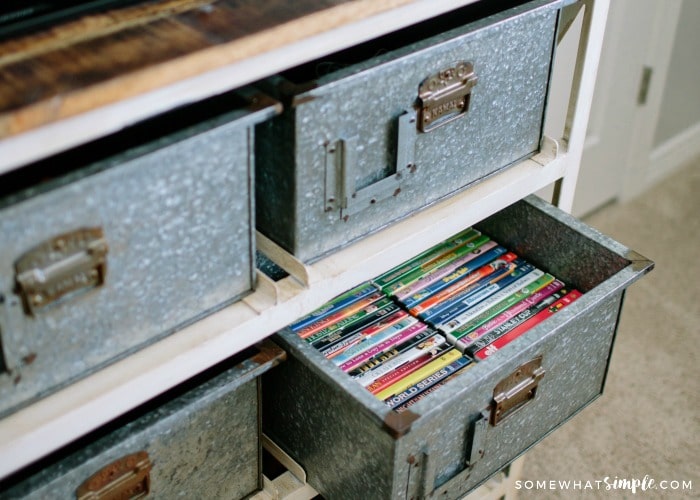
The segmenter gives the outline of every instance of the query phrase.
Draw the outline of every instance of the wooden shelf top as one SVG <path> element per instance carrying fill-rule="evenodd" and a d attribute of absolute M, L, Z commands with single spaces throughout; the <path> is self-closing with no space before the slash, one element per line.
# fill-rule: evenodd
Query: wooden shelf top
<path fill-rule="evenodd" d="M 0 42 L 0 173 L 115 131 L 129 124 L 175 107 L 244 85 L 287 68 L 468 4 L 477 0 L 268 0 L 159 0 L 108 12 L 89 15 L 30 35 Z"/>

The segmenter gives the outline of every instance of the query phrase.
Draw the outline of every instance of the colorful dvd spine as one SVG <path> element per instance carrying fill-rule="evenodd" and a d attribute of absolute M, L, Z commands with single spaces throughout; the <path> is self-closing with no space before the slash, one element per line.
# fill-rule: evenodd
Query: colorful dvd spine
<path fill-rule="evenodd" d="M 373 314 L 378 310 L 393 304 L 392 300 L 386 297 L 371 303 L 362 309 L 349 316 L 341 319 L 336 322 L 331 324 L 320 330 L 305 338 L 306 342 L 311 344 L 335 332 L 348 328 Z"/>
<path fill-rule="evenodd" d="M 377 323 L 386 317 L 400 310 L 399 306 L 392 302 L 350 325 L 310 342 L 313 347 L 319 350 L 322 350 L 372 325 Z M 311 337 L 305 340 L 310 341 Z"/>
<path fill-rule="evenodd" d="M 576 300 L 581 297 L 581 293 L 577 290 L 572 290 L 570 293 L 549 307 L 545 309 L 527 321 L 489 345 L 475 353 L 474 357 L 479 360 L 485 359 L 493 354 L 535 326 L 558 312 L 572 303 Z"/>
<path fill-rule="evenodd" d="M 414 372 L 404 377 L 375 395 L 379 399 L 383 401 L 390 397 L 400 393 L 432 374 L 450 364 L 464 355 L 456 349 L 450 349 L 437 358 L 431 361 Z"/>
<path fill-rule="evenodd" d="M 477 238 L 481 233 L 475 229 L 469 228 L 464 231 L 441 243 L 429 249 L 410 260 L 405 262 L 383 274 L 373 280 L 374 284 L 381 289 L 399 279 L 406 274 L 420 268 L 420 266 L 443 255 L 453 249 L 469 242 Z"/>
<path fill-rule="evenodd" d="M 361 365 L 347 372 L 351 377 L 356 378 L 378 367 L 379 365 L 399 356 L 422 343 L 437 333 L 429 327 L 414 337 L 369 359 Z"/>
<path fill-rule="evenodd" d="M 529 308 L 539 303 L 553 294 L 563 288 L 564 284 L 559 280 L 554 281 L 525 299 L 519 302 L 493 318 L 459 340 L 456 345 L 461 351 L 475 341 L 491 331 L 499 327 Z"/>
<path fill-rule="evenodd" d="M 442 334 L 436 334 L 396 357 L 386 361 L 373 369 L 353 378 L 364 387 L 366 387 L 381 377 L 396 369 L 404 364 L 412 361 L 428 353 L 432 353 L 433 357 L 453 348 Z"/>
<path fill-rule="evenodd" d="M 532 266 L 528 266 L 534 268 L 530 272 L 518 276 L 518 279 L 499 289 L 499 290 L 477 304 L 472 304 L 471 301 L 460 301 L 449 308 L 440 313 L 436 313 L 425 318 L 430 318 L 430 324 L 437 325 L 444 331 L 451 331 L 450 328 L 454 329 L 450 323 L 454 319 L 470 311 L 479 310 L 483 310 L 497 303 L 543 276 L 544 272 Z"/>
<path fill-rule="evenodd" d="M 343 319 L 351 316 L 385 297 L 380 291 L 360 299 L 344 308 L 332 314 L 326 316 L 296 331 L 298 336 L 305 339 L 322 330 L 329 326 L 337 323 Z"/>
<path fill-rule="evenodd" d="M 454 337 L 459 338 L 507 309 L 553 281 L 554 277 L 537 269 L 517 282 L 471 308 L 441 326 L 442 330 L 448 332 Z"/>
<path fill-rule="evenodd" d="M 449 287 L 459 281 L 469 278 L 473 281 L 479 278 L 474 278 L 474 273 L 479 271 L 495 259 L 502 256 L 508 252 L 503 246 L 498 246 L 482 254 L 467 264 L 461 266 L 453 272 L 437 281 L 423 288 L 414 294 L 403 299 L 401 302 L 404 306 L 410 309 L 442 290 Z M 489 272 L 493 272 L 492 268 Z"/>
<path fill-rule="evenodd" d="M 377 334 L 383 330 L 403 320 L 409 316 L 405 311 L 398 311 L 384 318 L 378 322 L 328 347 L 320 351 L 325 357 L 330 359 L 339 355 L 347 349 L 359 343 L 366 338 Z"/>
<path fill-rule="evenodd" d="M 408 316 L 396 323 L 371 335 L 367 335 L 357 344 L 345 350 L 340 354 L 333 357 L 332 361 L 339 366 L 358 357 L 360 357 L 369 351 L 398 334 L 408 329 L 414 329 L 414 334 L 420 333 L 418 332 L 427 326 L 419 322 L 416 318 Z M 416 325 L 417 329 L 413 328 Z M 356 363 L 361 365 L 361 362 Z"/>
<path fill-rule="evenodd" d="M 385 403 L 393 409 L 442 381 L 446 380 L 449 377 L 472 363 L 467 357 L 462 357 L 442 368 L 413 385 L 409 387 L 402 392 L 386 399 Z"/>
<path fill-rule="evenodd" d="M 513 262 L 517 267 L 511 273 L 509 268 L 501 270 L 477 282 L 456 294 L 452 297 L 427 311 L 418 315 L 423 320 L 431 324 L 440 324 L 460 314 L 464 311 L 508 286 L 535 269 L 533 265 L 519 258 Z"/>
<path fill-rule="evenodd" d="M 501 278 L 515 270 L 516 266 L 512 261 L 516 258 L 515 254 L 509 252 L 492 262 L 478 269 L 444 289 L 433 295 L 411 308 L 410 312 L 415 315 L 426 313 L 430 310 L 449 300 L 462 291 L 486 278 L 491 277 L 495 274 Z"/>
<path fill-rule="evenodd" d="M 461 344 L 464 346 L 463 351 L 470 356 L 474 356 L 476 352 L 487 346 L 533 317 L 541 311 L 550 306 L 567 294 L 568 290 L 562 289 L 525 309 L 504 323 L 493 329 L 467 345 Z M 464 338 L 457 343 L 462 343 Z"/>
<path fill-rule="evenodd" d="M 425 331 L 428 327 L 425 323 L 418 322 L 405 329 L 382 341 L 358 355 L 339 364 L 337 357 L 336 362 L 343 371 L 348 372 L 374 358 L 378 355 L 417 336 L 421 332 Z"/>
<path fill-rule="evenodd" d="M 418 402 L 434 392 L 438 389 L 454 379 L 461 374 L 471 369 L 475 365 L 472 363 L 452 374 L 431 387 L 420 393 L 394 408 L 394 411 L 401 413 L 405 411 Z"/>
<path fill-rule="evenodd" d="M 288 327 L 295 332 L 319 320 L 344 308 L 358 300 L 378 291 L 377 287 L 370 283 L 364 283 L 349 291 L 344 293 L 330 301 L 306 316 L 299 319 Z"/>
<path fill-rule="evenodd" d="M 435 356 L 431 355 L 431 353 L 427 353 L 416 359 L 402 365 L 379 378 L 366 387 L 372 394 L 376 394 L 391 385 L 405 376 L 413 372 L 431 361 Z M 445 351 L 448 348 L 446 344 Z"/>
<path fill-rule="evenodd" d="M 376 394 L 413 372 L 417 370 L 439 356 L 448 351 L 451 347 L 449 343 L 445 342 L 437 348 L 430 350 L 417 358 L 403 364 L 388 372 L 375 380 L 370 384 L 365 387 L 374 394 Z"/>
<path fill-rule="evenodd" d="M 498 244 L 490 245 L 490 237 L 482 235 L 471 241 L 465 243 L 425 263 L 416 269 L 404 275 L 398 280 L 386 286 L 382 287 L 382 291 L 387 294 L 393 296 L 402 291 L 407 287 L 413 285 L 419 280 L 434 271 L 438 271 L 444 267 L 471 254 L 486 245 L 495 248 Z"/>
<path fill-rule="evenodd" d="M 416 293 L 424 287 L 431 284 L 448 275 L 477 257 L 483 253 L 497 247 L 496 241 L 486 241 L 484 244 L 473 250 L 466 255 L 449 262 L 426 273 L 414 282 L 406 287 L 402 288 L 392 295 L 397 299 L 402 300 L 411 295 Z"/>

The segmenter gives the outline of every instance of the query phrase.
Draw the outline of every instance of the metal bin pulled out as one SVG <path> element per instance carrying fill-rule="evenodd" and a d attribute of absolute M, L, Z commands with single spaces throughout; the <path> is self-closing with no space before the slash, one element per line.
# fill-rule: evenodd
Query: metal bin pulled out
<path fill-rule="evenodd" d="M 309 483 L 326 498 L 341 499 L 367 498 L 380 499 L 459 498 L 503 468 L 599 396 L 603 389 L 625 289 L 653 267 L 653 263 L 536 197 L 531 195 L 474 226 L 522 257 L 584 293 L 581 298 L 403 412 L 396 413 L 287 328 L 274 337 L 288 353 L 286 365 L 264 376 L 263 414 L 264 431 L 306 469 Z"/>

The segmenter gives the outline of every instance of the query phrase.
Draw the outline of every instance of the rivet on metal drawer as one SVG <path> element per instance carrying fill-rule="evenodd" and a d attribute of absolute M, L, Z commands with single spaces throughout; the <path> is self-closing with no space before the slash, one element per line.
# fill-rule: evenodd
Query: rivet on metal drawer
<path fill-rule="evenodd" d="M 498 383 L 494 389 L 493 396 L 493 400 L 491 404 L 490 419 L 491 425 L 495 426 L 505 418 L 519 410 L 528 402 L 534 399 L 539 382 L 545 374 L 545 370 L 541 367 L 542 360 L 542 356 L 538 356 L 532 360 L 521 365 L 512 373 Z"/>
<path fill-rule="evenodd" d="M 418 127 L 421 132 L 429 132 L 464 115 L 469 109 L 471 91 L 476 84 L 478 80 L 471 62 L 459 62 L 453 67 L 445 69 L 423 81 L 419 86 L 420 116 Z"/>
<path fill-rule="evenodd" d="M 83 483 L 76 491 L 76 500 L 102 500 L 135 499 L 146 497 L 150 490 L 150 471 L 152 466 L 147 452 L 141 451 L 118 459 L 97 472 Z"/>
<path fill-rule="evenodd" d="M 64 296 L 77 291 L 97 287 L 104 283 L 106 272 L 106 256 L 108 252 L 108 246 L 103 234 L 103 229 L 99 228 L 83 228 L 51 238 L 22 255 L 15 263 L 17 290 L 23 301 L 26 313 L 31 315 L 38 309 L 56 301 Z"/>

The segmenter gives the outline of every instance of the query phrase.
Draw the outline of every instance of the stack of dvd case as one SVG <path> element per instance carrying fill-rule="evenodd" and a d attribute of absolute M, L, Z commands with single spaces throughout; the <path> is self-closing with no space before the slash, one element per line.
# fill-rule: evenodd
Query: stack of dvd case
<path fill-rule="evenodd" d="M 517 255 L 475 229 L 468 229 L 379 277 L 373 283 L 413 315 L 443 333 L 452 344 L 473 359 L 480 360 L 489 356 L 537 324 L 580 297 L 580 292 L 569 288 L 560 280 Z"/>
<path fill-rule="evenodd" d="M 289 328 L 369 391 L 396 411 L 403 411 L 446 383 L 457 374 L 470 369 L 476 362 L 486 358 L 534 326 L 576 300 L 581 294 L 473 228 L 469 228 L 382 275 L 337 297 L 312 313 L 296 321 Z"/>
<path fill-rule="evenodd" d="M 398 411 L 402 411 L 402 406 L 457 372 L 470 366 L 472 362 L 449 343 L 446 337 L 402 308 L 373 284 L 365 283 L 332 300 L 317 310 L 292 324 L 289 328 L 376 396 Z"/>

